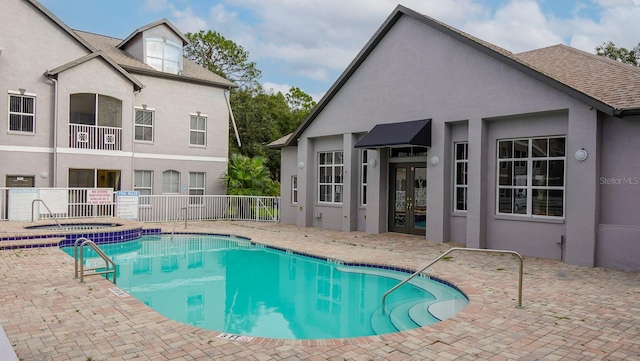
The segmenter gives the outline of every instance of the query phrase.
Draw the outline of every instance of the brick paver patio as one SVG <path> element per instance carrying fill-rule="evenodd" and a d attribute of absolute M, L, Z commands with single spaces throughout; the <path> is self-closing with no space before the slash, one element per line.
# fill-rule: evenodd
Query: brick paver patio
<path fill-rule="evenodd" d="M 120 298 L 108 290 L 114 285 L 101 278 L 91 277 L 83 285 L 73 278 L 73 264 L 63 252 L 56 248 L 0 250 L 0 322 L 20 360 L 268 360 L 477 360 L 611 360 L 638 359 L 640 355 L 640 273 L 573 266 L 556 261 L 525 257 L 523 310 L 516 308 L 517 286 L 517 263 L 512 256 L 460 253 L 434 265 L 430 272 L 459 286 L 470 298 L 469 306 L 454 317 L 431 326 L 404 332 L 359 339 L 304 340 L 300 341 L 257 338 L 248 343 L 215 338 L 220 333 L 200 329 L 168 320 L 132 297 Z M 453 245 L 430 243 L 420 237 L 395 234 L 369 235 L 358 232 L 348 233 L 267 223 L 229 222 L 189 223 L 188 231 L 234 234 L 250 237 L 253 241 L 343 260 L 387 264 L 417 269 Z M 161 227 L 168 232 L 174 227 L 170 224 L 153 224 L 146 227 Z M 0 231 L 9 224 L 0 222 Z"/>

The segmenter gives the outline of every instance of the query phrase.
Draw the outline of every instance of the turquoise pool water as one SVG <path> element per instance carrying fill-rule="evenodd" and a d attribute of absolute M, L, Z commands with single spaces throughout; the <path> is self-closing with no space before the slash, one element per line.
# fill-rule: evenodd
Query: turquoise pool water
<path fill-rule="evenodd" d="M 165 316 L 180 322 L 207 329 L 240 335 L 290 339 L 314 339 L 368 336 L 423 326 L 451 316 L 467 304 L 467 298 L 456 289 L 427 278 L 417 278 L 390 295 L 387 300 L 387 310 L 392 312 L 383 314 L 380 309 L 382 294 L 406 277 L 407 273 L 376 268 L 351 266 L 253 245 L 246 239 L 223 236 L 176 236 L 172 238 L 168 236 L 144 236 L 138 240 L 99 246 L 117 263 L 117 286 Z M 85 249 L 85 262 L 94 266 L 100 262 L 90 249 Z M 64 251 L 72 255 L 73 247 L 65 247 Z"/>

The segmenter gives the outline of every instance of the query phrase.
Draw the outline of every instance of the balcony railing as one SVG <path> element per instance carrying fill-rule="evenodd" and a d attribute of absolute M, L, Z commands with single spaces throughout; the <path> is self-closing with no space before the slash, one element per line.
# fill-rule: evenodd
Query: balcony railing
<path fill-rule="evenodd" d="M 122 128 L 77 124 L 70 124 L 69 133 L 69 148 L 103 150 L 122 150 Z"/>

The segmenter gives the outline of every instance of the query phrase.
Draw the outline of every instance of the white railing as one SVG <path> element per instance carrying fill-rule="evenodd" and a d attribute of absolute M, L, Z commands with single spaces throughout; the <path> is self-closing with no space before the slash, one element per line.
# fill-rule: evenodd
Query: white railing
<path fill-rule="evenodd" d="M 242 196 L 214 195 L 189 196 L 181 195 L 140 195 L 139 220 L 145 222 L 167 222 L 179 220 L 184 220 L 185 213 L 188 220 L 238 220 L 280 222 L 280 197 Z M 186 207 L 186 212 L 181 210 Z"/>
<path fill-rule="evenodd" d="M 145 222 L 171 222 L 187 220 L 192 221 L 221 220 L 232 220 L 274 222 L 280 222 L 280 197 L 208 195 L 191 196 L 187 195 L 143 195 L 139 197 L 138 220 Z M 33 199 L 46 199 L 50 212 L 43 209 L 33 216 L 37 219 L 52 219 L 112 217 L 117 217 L 116 203 L 117 199 L 117 192 L 103 188 L 40 188 L 38 193 L 33 193 L 27 204 L 24 200 L 12 202 L 15 207 L 25 204 L 31 209 Z M 9 220 L 9 188 L 0 188 L 0 220 Z M 31 217 L 30 209 L 24 211 Z M 57 193 L 57 198 L 51 195 Z"/>
<path fill-rule="evenodd" d="M 107 150 L 122 150 L 122 128 L 99 126 L 76 124 L 69 124 L 69 147 L 72 148 L 86 149 Z"/>

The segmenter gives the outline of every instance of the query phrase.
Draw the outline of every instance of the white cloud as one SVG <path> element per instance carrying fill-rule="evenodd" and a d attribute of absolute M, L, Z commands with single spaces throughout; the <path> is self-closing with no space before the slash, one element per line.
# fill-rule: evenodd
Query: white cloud
<path fill-rule="evenodd" d="M 203 11 L 201 3 L 182 0 L 145 0 L 148 7 L 170 9 L 172 20 L 184 32 L 212 29 L 242 46 L 250 53 L 251 60 L 257 62 L 260 69 L 262 64 L 270 64 L 269 72 L 286 74 L 287 80 L 297 76 L 300 85 L 309 82 L 322 83 L 327 88 L 348 65 L 397 5 L 397 0 L 308 0 L 302 1 L 280 0 L 218 0 Z M 488 2 L 484 0 L 404 0 L 403 5 L 511 51 L 515 53 L 556 44 L 563 43 L 591 52 L 602 42 L 612 40 L 619 46 L 634 47 L 640 40 L 640 0 L 569 0 L 573 9 L 562 16 L 553 14 L 547 5 L 544 12 L 540 5 L 549 0 L 510 0 Z M 269 84 L 278 84 L 271 75 Z"/>
<path fill-rule="evenodd" d="M 292 86 L 291 86 L 287 84 L 280 84 L 269 82 L 264 82 L 262 85 L 264 90 L 267 92 L 272 92 L 270 93 L 276 94 L 280 92 L 284 95 L 288 93 Z"/>
<path fill-rule="evenodd" d="M 562 37 L 554 33 L 547 18 L 540 8 L 538 3 L 533 0 L 514 0 L 496 11 L 494 16 L 490 19 L 481 19 L 467 22 L 464 26 L 465 31 L 477 37 L 516 53 L 557 44 L 563 42 Z"/>

